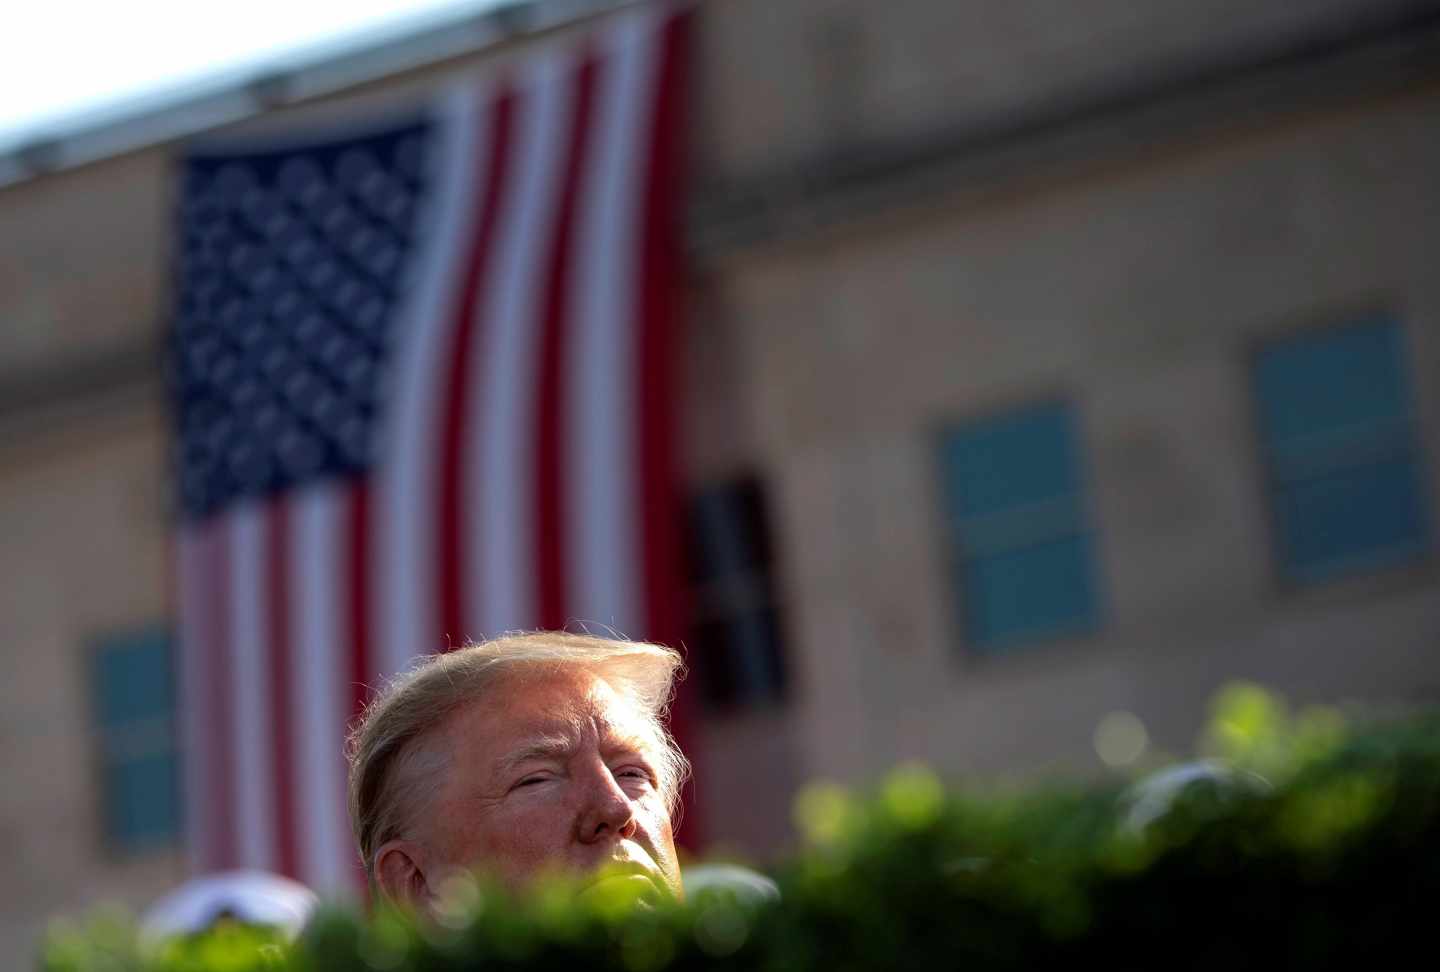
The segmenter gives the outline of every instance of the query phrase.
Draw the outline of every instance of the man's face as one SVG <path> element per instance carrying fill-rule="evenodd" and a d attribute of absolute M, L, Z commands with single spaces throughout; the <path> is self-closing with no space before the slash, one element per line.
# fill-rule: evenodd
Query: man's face
<path fill-rule="evenodd" d="M 438 730 L 450 759 L 435 800 L 416 834 L 426 851 L 427 871 L 480 866 L 516 887 L 542 873 L 587 874 L 608 866 L 634 871 L 638 891 L 661 889 L 680 895 L 680 875 L 665 796 L 659 788 L 658 741 L 644 716 L 597 675 L 574 670 L 539 674 L 513 674 L 478 702 L 458 712 Z"/>

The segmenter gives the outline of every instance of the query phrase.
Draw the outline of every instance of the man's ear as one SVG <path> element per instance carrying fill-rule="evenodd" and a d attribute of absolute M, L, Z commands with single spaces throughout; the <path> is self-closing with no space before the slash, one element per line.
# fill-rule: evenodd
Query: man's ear
<path fill-rule="evenodd" d="M 423 850 L 412 840 L 396 839 L 383 844 L 375 855 L 374 869 L 375 879 L 383 895 L 395 902 L 408 905 L 418 910 L 428 907 L 433 896 L 425 875 Z"/>

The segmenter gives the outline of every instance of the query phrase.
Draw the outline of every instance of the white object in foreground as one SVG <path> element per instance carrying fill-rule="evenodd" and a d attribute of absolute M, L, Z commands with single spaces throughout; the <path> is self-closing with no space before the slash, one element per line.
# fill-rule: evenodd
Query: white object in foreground
<path fill-rule="evenodd" d="M 719 891 L 732 893 L 737 900 L 750 904 L 759 904 L 780 899 L 780 891 L 775 881 L 753 870 L 735 865 L 721 864 L 707 864 L 684 869 L 682 873 L 682 881 L 687 899 L 695 901 L 709 893 Z"/>
<path fill-rule="evenodd" d="M 142 916 L 140 930 L 143 939 L 152 940 L 198 933 L 227 918 L 241 923 L 274 927 L 292 938 L 298 935 L 318 904 L 318 897 L 306 886 L 282 876 L 258 870 L 234 870 L 203 875 L 189 880 L 154 902 Z"/>

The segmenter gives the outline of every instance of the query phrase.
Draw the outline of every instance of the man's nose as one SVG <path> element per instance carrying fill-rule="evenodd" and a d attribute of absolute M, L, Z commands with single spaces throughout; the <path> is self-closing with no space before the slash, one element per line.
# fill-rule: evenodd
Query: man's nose
<path fill-rule="evenodd" d="M 607 766 L 602 762 L 585 775 L 586 788 L 581 811 L 577 820 L 579 840 L 583 843 L 593 843 L 598 841 L 628 838 L 634 835 L 637 825 L 630 800 Z"/>

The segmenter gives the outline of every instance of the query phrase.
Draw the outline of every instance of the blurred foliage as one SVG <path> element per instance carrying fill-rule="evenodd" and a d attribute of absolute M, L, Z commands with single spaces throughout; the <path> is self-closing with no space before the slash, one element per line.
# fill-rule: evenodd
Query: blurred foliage
<path fill-rule="evenodd" d="M 1319 759 L 1345 741 L 1346 721 L 1339 708 L 1312 705 L 1293 714 L 1283 699 L 1252 683 L 1235 683 L 1223 688 L 1212 703 L 1210 720 L 1201 742 L 1202 752 L 1223 758 L 1234 765 L 1257 772 L 1277 781 Z"/>
<path fill-rule="evenodd" d="M 99 915 L 87 927 L 57 926 L 41 959 L 45 972 L 233 972 L 282 969 L 303 972 L 443 972 L 462 969 L 765 970 L 859 970 L 914 966 L 973 969 L 1346 967 L 1431 946 L 1428 920 L 1440 893 L 1440 713 L 1419 713 L 1388 722 L 1350 725 L 1331 709 L 1291 712 L 1278 698 L 1243 684 L 1220 694 L 1203 747 L 1209 756 L 1267 776 L 1273 786 L 1230 785 L 1222 774 L 1167 793 L 1165 811 L 1142 827 L 1127 823 L 1125 786 L 1048 786 L 1006 794 L 949 793 L 924 767 L 902 766 L 868 794 L 822 784 L 808 787 L 797 800 L 796 821 L 807 843 L 776 875 L 784 897 L 775 904 L 716 889 L 682 905 L 640 906 L 622 890 L 579 897 L 562 884 L 546 883 L 519 902 L 478 881 L 458 880 L 447 888 L 436 918 L 423 922 L 387 909 L 363 919 L 341 910 L 322 912 L 293 947 L 255 931 L 231 926 L 197 938 L 145 948 L 115 916 Z"/>
<path fill-rule="evenodd" d="M 289 947 L 276 931 L 229 921 L 219 923 L 205 934 L 171 938 L 159 943 L 142 942 L 132 922 L 123 914 L 106 911 L 96 915 L 83 925 L 57 921 L 48 932 L 41 959 L 41 968 L 53 972 L 176 972 L 258 972 L 292 968 Z"/>

